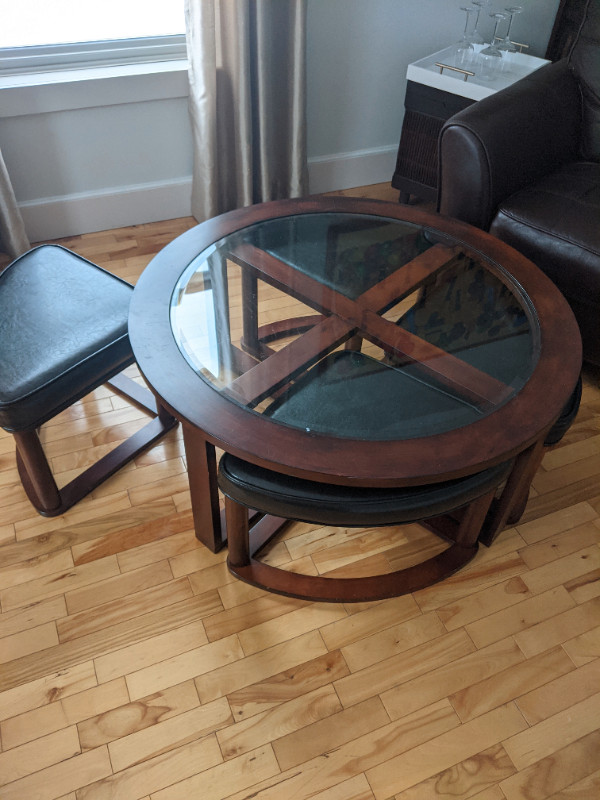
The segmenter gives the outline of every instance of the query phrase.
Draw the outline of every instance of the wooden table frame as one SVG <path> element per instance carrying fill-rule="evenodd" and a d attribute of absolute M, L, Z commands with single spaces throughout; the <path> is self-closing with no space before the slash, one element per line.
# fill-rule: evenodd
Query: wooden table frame
<path fill-rule="evenodd" d="M 410 207 L 384 202 L 341 197 L 319 197 L 268 203 L 230 212 L 194 227 L 170 243 L 149 264 L 137 284 L 130 308 L 130 337 L 139 368 L 159 400 L 182 423 L 196 537 L 215 553 L 227 542 L 216 481 L 216 447 L 267 468 L 308 479 L 348 485 L 395 486 L 425 484 L 460 477 L 515 457 L 515 465 L 506 489 L 487 520 L 481 539 L 489 544 L 521 505 L 539 461 L 544 437 L 559 416 L 578 379 L 581 366 L 581 342 L 574 316 L 561 294 L 541 271 L 510 247 L 486 233 L 460 222 Z M 270 374 L 259 359 L 223 393 L 199 377 L 180 352 L 171 329 L 170 309 L 173 290 L 186 267 L 207 247 L 226 236 L 252 224 L 280 217 L 313 213 L 358 214 L 416 224 L 451 237 L 452 245 L 437 244 L 353 301 L 264 252 L 246 244 L 228 255 L 244 266 L 247 293 L 259 277 L 316 309 L 312 317 L 259 329 L 256 316 L 248 311 L 243 323 L 247 352 L 267 349 L 269 340 L 292 328 L 303 334 L 286 347 L 288 363 L 300 372 L 316 352 L 327 352 L 346 340 L 366 336 L 399 359 L 416 364 L 484 406 L 500 394 L 498 382 L 379 316 L 393 296 L 407 294 L 447 262 L 464 254 L 487 261 L 499 278 L 524 299 L 524 308 L 539 336 L 540 357 L 524 387 L 496 410 L 466 428 L 409 440 L 368 442 L 336 439 L 336 448 L 331 448 L 331 438 L 280 425 L 259 414 L 249 412 L 240 403 L 255 403 L 290 380 L 290 371 L 275 354 L 269 356 Z M 253 542 L 266 541 L 281 521 L 264 518 L 253 534 Z M 281 372 L 273 371 L 280 360 Z"/>

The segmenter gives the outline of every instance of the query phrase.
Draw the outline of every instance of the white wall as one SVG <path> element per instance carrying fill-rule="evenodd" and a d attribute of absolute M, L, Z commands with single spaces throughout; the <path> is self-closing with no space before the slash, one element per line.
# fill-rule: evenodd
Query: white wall
<path fill-rule="evenodd" d="M 132 70 L 134 74 L 117 78 L 95 77 L 74 82 L 64 73 L 62 83 L 0 90 L 0 144 L 31 242 L 46 239 L 189 215 L 192 162 L 191 132 L 187 106 L 187 75 L 180 65 L 161 73 Z"/>
<path fill-rule="evenodd" d="M 311 164 L 311 190 L 317 192 L 387 181 L 393 174 L 404 110 L 407 64 L 450 45 L 461 36 L 466 14 L 459 8 L 467 4 L 460 0 L 308 0 L 308 147 Z M 543 57 L 560 0 L 525 0 L 523 13 L 514 18 L 511 39 L 529 44 L 528 54 Z M 479 29 L 485 39 L 493 35 L 493 20 L 482 11 Z M 508 3 L 500 1 L 489 10 L 502 10 Z"/>
<path fill-rule="evenodd" d="M 185 73 L 176 70 L 157 75 L 144 75 L 29 88 L 0 89 L 0 144 L 32 241 L 189 215 L 192 154 Z M 408 63 L 451 44 L 460 34 L 464 17 L 457 0 L 308 0 L 308 146 L 312 193 L 391 180 L 402 122 L 406 67 Z M 543 55 L 559 0 L 524 0 L 524 13 L 515 19 L 513 38 L 529 43 L 532 55 Z M 491 20 L 485 18 L 482 33 L 491 34 Z"/>

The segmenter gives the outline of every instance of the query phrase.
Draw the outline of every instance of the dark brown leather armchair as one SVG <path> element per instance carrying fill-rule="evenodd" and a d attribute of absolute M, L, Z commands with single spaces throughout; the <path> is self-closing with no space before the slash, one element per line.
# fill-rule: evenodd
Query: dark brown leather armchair
<path fill-rule="evenodd" d="M 459 112 L 445 123 L 439 137 L 439 171 L 438 210 L 487 230 L 523 253 L 541 268 L 562 291 L 576 315 L 582 334 L 585 360 L 600 365 L 600 0 L 588 0 L 583 23 L 568 57 L 544 67 L 515 84 Z"/>

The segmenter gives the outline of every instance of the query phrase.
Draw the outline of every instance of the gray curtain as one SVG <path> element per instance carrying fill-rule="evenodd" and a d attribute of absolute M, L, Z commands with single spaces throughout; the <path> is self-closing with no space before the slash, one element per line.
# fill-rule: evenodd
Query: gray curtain
<path fill-rule="evenodd" d="M 199 222 L 228 210 L 264 201 L 305 195 L 307 191 L 306 120 L 305 104 L 306 92 L 306 0 L 186 0 L 187 47 L 189 60 L 190 104 L 194 143 L 194 166 L 192 196 L 192 213 Z"/>
<path fill-rule="evenodd" d="M 22 218 L 18 207 L 5 163 L 0 152 L 0 251 L 5 252 L 12 256 L 17 256 L 28 250 L 30 246 L 25 231 Z"/>

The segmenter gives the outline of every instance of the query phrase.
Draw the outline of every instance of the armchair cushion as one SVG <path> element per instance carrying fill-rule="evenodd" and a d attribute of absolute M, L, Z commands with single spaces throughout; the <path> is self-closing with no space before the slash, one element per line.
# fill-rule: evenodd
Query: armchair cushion
<path fill-rule="evenodd" d="M 580 324 L 585 352 L 588 359 L 600 364 L 600 317 L 598 309 L 600 292 L 600 162 L 572 162 L 510 196 L 501 202 L 489 231 L 514 247 L 541 267 L 561 290 L 571 305 Z"/>

